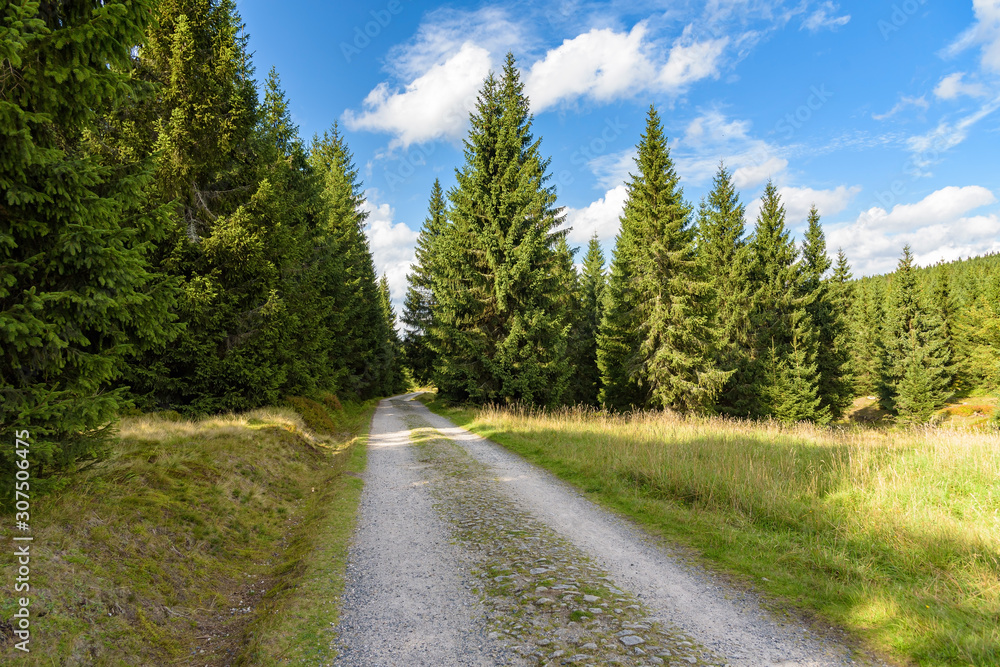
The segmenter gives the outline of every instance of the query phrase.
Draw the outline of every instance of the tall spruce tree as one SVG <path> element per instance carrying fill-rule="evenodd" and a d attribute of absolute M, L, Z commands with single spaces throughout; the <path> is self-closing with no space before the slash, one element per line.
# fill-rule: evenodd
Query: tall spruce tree
<path fill-rule="evenodd" d="M 601 387 L 601 376 L 597 361 L 597 336 L 604 309 L 604 299 L 606 284 L 606 276 L 604 272 L 605 259 L 599 242 L 595 233 L 588 243 L 587 252 L 584 258 L 580 282 L 579 353 L 575 360 L 575 370 L 581 390 L 579 402 L 589 405 L 597 406 Z"/>
<path fill-rule="evenodd" d="M 435 356 L 428 339 L 432 328 L 434 307 L 433 276 L 435 269 L 435 243 L 442 234 L 447 224 L 444 196 L 438 179 L 435 179 L 430 196 L 429 213 L 420 231 L 415 252 L 416 261 L 407 277 L 408 285 L 402 320 L 406 328 L 403 344 L 405 360 L 415 379 L 422 384 L 430 383 L 433 373 Z"/>
<path fill-rule="evenodd" d="M 947 389 L 950 379 L 950 369 L 947 363 L 943 323 L 922 307 L 910 247 L 906 245 L 890 284 L 889 302 L 884 333 L 884 357 L 881 365 L 880 400 L 883 407 L 897 415 L 903 421 L 926 421 L 934 410 L 945 402 L 948 394 Z"/>
<path fill-rule="evenodd" d="M 853 400 L 853 388 L 850 373 L 850 356 L 846 341 L 847 321 L 841 294 L 844 277 L 837 286 L 825 274 L 832 267 L 832 262 L 827 255 L 825 238 L 817 209 L 814 205 L 810 211 L 802 251 L 803 267 L 803 290 L 807 300 L 806 309 L 816 330 L 815 358 L 820 406 L 826 410 L 832 419 L 838 419 Z M 846 261 L 841 252 L 841 259 Z"/>
<path fill-rule="evenodd" d="M 811 317 L 808 312 L 809 296 L 803 288 L 802 266 L 797 262 L 798 252 L 785 225 L 785 211 L 776 187 L 769 181 L 765 187 L 755 229 L 749 244 L 751 263 L 749 272 L 752 292 L 750 320 L 753 333 L 750 362 L 752 384 L 759 398 L 749 405 L 748 415 L 755 417 L 773 415 L 786 400 L 785 392 L 794 391 L 798 406 L 811 405 L 811 400 L 802 400 L 809 393 L 814 391 L 818 398 L 818 376 L 815 365 L 816 337 Z M 805 418 L 826 419 L 826 413 L 822 411 Z M 777 384 L 774 378 L 782 378 Z"/>
<path fill-rule="evenodd" d="M 605 314 L 598 340 L 598 359 L 604 386 L 602 400 L 609 408 L 621 410 L 637 407 L 663 406 L 683 410 L 708 408 L 728 375 L 713 365 L 709 289 L 702 277 L 694 252 L 694 232 L 690 223 L 690 208 L 684 201 L 657 111 L 650 106 L 636 159 L 637 172 L 631 179 L 614 256 Z"/>
<path fill-rule="evenodd" d="M 445 396 L 482 402 L 493 401 L 555 404 L 563 399 L 570 369 L 566 355 L 567 326 L 558 300 L 555 244 L 562 233 L 554 231 L 562 217 L 555 205 L 555 188 L 546 185 L 548 161 L 540 157 L 540 142 L 531 135 L 532 118 L 513 56 L 508 54 L 499 80 L 492 74 L 486 79 L 471 117 L 471 130 L 465 142 L 465 164 L 457 173 L 457 186 L 449 192 L 452 223 L 441 237 L 441 267 L 434 279 L 435 308 L 432 343 L 439 360 L 434 381 Z"/>
<path fill-rule="evenodd" d="M 748 276 L 749 256 L 745 235 L 745 207 L 741 202 L 730 172 L 721 163 L 713 181 L 713 189 L 700 207 L 697 219 L 697 236 L 698 256 L 711 289 L 715 314 L 715 344 L 717 365 L 724 370 L 733 371 L 717 399 L 717 408 L 723 412 L 733 414 L 748 414 L 755 400 L 749 362 L 751 341 L 749 317 L 751 290 Z"/>
<path fill-rule="evenodd" d="M 384 373 L 395 372 L 380 361 L 385 339 L 384 311 L 380 303 L 378 281 L 368 240 L 364 228 L 368 213 L 364 208 L 365 196 L 352 155 L 336 124 L 330 130 L 313 139 L 308 160 L 320 181 L 323 218 L 323 224 L 332 236 L 343 270 L 343 289 L 331 285 L 338 310 L 344 316 L 345 330 L 337 356 L 343 370 L 343 379 L 337 390 L 365 398 L 379 395 L 381 388 L 387 386 Z"/>
<path fill-rule="evenodd" d="M 14 1 L 0 7 L 0 264 L 0 430 L 12 444 L 11 428 L 30 432 L 32 477 L 100 455 L 106 426 L 124 403 L 121 390 L 110 390 L 133 354 L 165 342 L 171 335 L 169 310 L 175 296 L 170 284 L 150 267 L 149 250 L 166 221 L 166 211 L 144 196 L 152 181 L 146 154 L 108 155 L 100 146 L 112 140 L 106 121 L 134 102 L 139 91 L 132 86 L 130 50 L 142 45 L 153 2 L 105 2 L 45 3 Z M 6 446 L 0 456 L 4 489 L 13 478 L 13 449 Z"/>
<path fill-rule="evenodd" d="M 580 279 L 574 264 L 577 248 L 570 248 L 565 236 L 560 236 L 556 243 L 554 269 L 556 276 L 556 286 L 555 290 L 558 300 L 558 309 L 563 313 L 566 327 L 566 357 L 572 369 L 568 377 L 566 392 L 562 399 L 565 404 L 576 405 L 585 403 L 588 387 L 587 379 L 580 373 L 580 361 L 585 353 L 584 316 Z"/>

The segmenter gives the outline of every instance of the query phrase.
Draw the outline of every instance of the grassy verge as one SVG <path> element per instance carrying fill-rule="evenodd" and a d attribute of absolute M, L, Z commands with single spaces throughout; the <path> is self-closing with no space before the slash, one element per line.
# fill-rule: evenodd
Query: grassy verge
<path fill-rule="evenodd" d="M 17 658 L 25 665 L 262 664 L 259 656 L 282 650 L 269 633 L 293 631 L 304 637 L 306 625 L 317 618 L 297 612 L 298 594 L 311 595 L 306 577 L 315 572 L 317 553 L 337 554 L 336 539 L 346 541 L 350 528 L 329 523 L 351 520 L 357 480 L 344 480 L 343 469 L 357 466 L 364 450 L 353 435 L 369 420 L 374 405 L 368 404 L 329 414 L 335 429 L 314 429 L 294 410 L 277 408 L 192 421 L 181 420 L 176 413 L 123 419 L 110 459 L 75 474 L 63 491 L 33 500 L 32 509 L 31 610 L 31 654 L 14 651 L 7 621 L 0 622 L 0 662 Z M 5 550 L 0 561 L 9 574 L 15 566 L 11 550 Z M 13 600 L 5 595 L 0 618 L 11 619 Z"/>
<path fill-rule="evenodd" d="M 630 516 L 671 540 L 693 548 L 716 567 L 736 575 L 786 604 L 852 631 L 870 646 L 900 661 L 926 665 L 1000 665 L 1000 435 L 945 429 L 870 431 L 860 429 L 833 431 L 803 425 L 792 428 L 714 419 L 686 419 L 664 414 L 613 416 L 591 412 L 567 411 L 546 414 L 502 410 L 453 408 L 430 400 L 434 410 L 526 457 L 593 495 L 600 502 Z"/>

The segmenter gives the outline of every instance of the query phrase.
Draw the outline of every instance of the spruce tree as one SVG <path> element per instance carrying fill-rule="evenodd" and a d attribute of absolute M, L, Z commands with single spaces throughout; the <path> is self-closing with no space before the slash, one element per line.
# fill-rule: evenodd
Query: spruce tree
<path fill-rule="evenodd" d="M 838 419 L 853 400 L 853 388 L 850 373 L 850 357 L 846 339 L 847 324 L 843 300 L 843 285 L 846 278 L 841 274 L 837 283 L 824 276 L 833 264 L 826 254 L 826 244 L 817 209 L 813 205 L 808 216 L 808 225 L 802 250 L 803 266 L 803 290 L 808 302 L 806 309 L 816 330 L 815 357 L 820 404 L 831 419 Z M 846 271 L 846 259 L 841 252 L 838 259 L 838 271 Z"/>
<path fill-rule="evenodd" d="M 638 158 L 639 180 L 634 179 L 626 206 L 626 214 L 632 209 L 645 229 L 646 253 L 641 269 L 640 288 L 649 300 L 649 316 L 643 327 L 644 338 L 640 350 L 644 358 L 641 383 L 648 387 L 654 405 L 685 411 L 708 409 L 730 374 L 719 369 L 714 361 L 711 292 L 696 258 L 690 208 L 685 202 L 670 157 L 658 115 L 651 107 Z"/>
<path fill-rule="evenodd" d="M 721 163 L 713 181 L 713 189 L 700 207 L 697 219 L 697 238 L 698 256 L 711 289 L 715 314 L 715 342 L 717 366 L 733 372 L 717 399 L 717 408 L 723 412 L 733 414 L 748 414 L 755 400 L 750 373 L 750 325 L 749 321 L 750 285 L 748 277 L 749 257 L 745 234 L 745 207 L 741 202 L 730 172 Z"/>
<path fill-rule="evenodd" d="M 776 188 L 770 180 L 765 188 L 755 230 L 749 242 L 751 295 L 750 321 L 752 333 L 750 368 L 751 385 L 759 398 L 749 405 L 749 415 L 756 417 L 774 415 L 784 403 L 793 399 L 799 407 L 810 405 L 809 401 L 785 395 L 789 391 L 799 396 L 805 387 L 818 387 L 819 377 L 815 361 L 817 337 L 809 309 L 813 295 L 806 290 L 804 264 L 797 261 L 798 252 L 785 225 L 785 211 Z M 822 421 L 827 418 L 828 412 L 821 409 L 807 418 Z M 783 380 L 775 386 L 774 378 L 798 378 L 794 386 Z"/>
<path fill-rule="evenodd" d="M 943 323 L 921 306 L 911 250 L 907 244 L 892 277 L 884 336 L 884 358 L 881 366 L 880 401 L 884 408 L 898 415 L 902 421 L 925 421 L 934 409 L 943 404 L 947 397 L 947 388 L 951 378 L 946 356 Z"/>
<path fill-rule="evenodd" d="M 379 358 L 379 371 L 380 385 L 376 393 L 388 396 L 404 389 L 404 384 L 400 366 L 401 348 L 401 343 L 396 326 L 396 316 L 391 301 L 391 294 L 387 276 L 383 274 L 378 285 L 379 306 L 381 313 L 381 328 Z"/>
<path fill-rule="evenodd" d="M 650 106 L 646 128 L 637 147 L 637 172 L 631 179 L 612 266 L 605 315 L 598 340 L 598 358 L 603 386 L 602 403 L 615 410 L 656 406 L 687 410 L 708 408 L 728 375 L 714 366 L 710 325 L 711 310 L 710 293 L 696 260 L 690 207 L 685 203 L 657 111 Z"/>
<path fill-rule="evenodd" d="M 855 290 L 857 294 L 851 327 L 852 373 L 855 384 L 855 391 L 858 395 L 867 396 L 879 393 L 884 353 L 885 299 L 882 282 L 869 279 L 860 283 Z"/>
<path fill-rule="evenodd" d="M 555 245 L 562 232 L 555 232 L 562 214 L 555 206 L 555 189 L 548 185 L 548 161 L 540 156 L 540 142 L 531 135 L 532 118 L 513 56 L 508 54 L 499 80 L 491 73 L 480 90 L 465 147 L 465 164 L 457 173 L 457 185 L 449 193 L 452 223 L 441 238 L 441 266 L 434 280 L 435 307 L 432 343 L 439 360 L 434 381 L 445 396 L 482 402 L 493 401 L 554 404 L 563 400 L 570 368 L 566 355 L 566 327 L 558 296 Z"/>
<path fill-rule="evenodd" d="M 435 270 L 434 257 L 434 246 L 447 224 L 444 198 L 439 180 L 435 179 L 430 196 L 429 213 L 420 231 L 415 252 L 416 261 L 407 277 L 408 285 L 402 320 L 406 327 L 403 344 L 405 360 L 415 379 L 422 384 L 428 384 L 432 379 L 435 357 L 428 340 L 432 328 L 434 303 L 433 276 Z"/>
<path fill-rule="evenodd" d="M 566 330 L 566 357 L 571 368 L 567 381 L 566 392 L 562 399 L 565 404 L 575 405 L 585 403 L 588 390 L 587 379 L 581 373 L 580 362 L 585 353 L 586 340 L 584 334 L 584 314 L 579 276 L 574 265 L 574 260 L 577 249 L 569 247 L 565 236 L 560 236 L 556 243 L 554 269 L 556 277 L 555 295 L 557 295 L 559 311 L 563 313 Z"/>
<path fill-rule="evenodd" d="M 597 336 L 604 309 L 604 299 L 606 284 L 604 269 L 605 259 L 596 234 L 589 241 L 586 254 L 584 258 L 582 274 L 580 281 L 579 355 L 575 358 L 576 372 L 581 392 L 578 398 L 581 403 L 597 406 L 601 387 L 601 376 L 597 361 Z"/>
<path fill-rule="evenodd" d="M 791 312 L 791 325 L 792 337 L 789 351 L 784 359 L 775 359 L 775 347 L 771 347 L 771 362 L 775 367 L 774 372 L 778 379 L 777 384 L 769 385 L 771 412 L 775 418 L 786 423 L 808 420 L 824 424 L 831 419 L 829 407 L 823 404 L 820 388 L 818 365 L 815 360 L 816 352 L 815 330 L 806 309 L 800 308 Z"/>
<path fill-rule="evenodd" d="M 0 430 L 8 443 L 13 443 L 11 428 L 30 432 L 32 477 L 101 455 L 107 425 L 125 403 L 122 391 L 110 388 L 134 354 L 166 342 L 173 334 L 169 312 L 176 295 L 171 283 L 151 267 L 150 250 L 165 223 L 167 212 L 144 195 L 152 182 L 151 167 L 144 153 L 113 156 L 100 147 L 113 140 L 107 122 L 143 93 L 132 86 L 130 51 L 143 43 L 153 4 L 149 2 L 111 3 L 98 2 L 42 3 L 15 0 L 0 7 L 0 267 Z M 13 479 L 13 444 L 0 453 L 4 489 Z"/>
<path fill-rule="evenodd" d="M 336 124 L 330 130 L 312 141 L 308 161 L 320 181 L 323 224 L 332 236 L 343 268 L 342 288 L 331 285 L 339 312 L 344 315 L 345 329 L 337 355 L 344 375 L 338 390 L 365 398 L 379 395 L 381 387 L 387 386 L 383 373 L 389 369 L 379 360 L 384 346 L 384 311 L 380 304 L 379 289 L 370 247 L 364 228 L 368 213 L 363 208 L 365 200 L 363 190 L 351 153 Z"/>

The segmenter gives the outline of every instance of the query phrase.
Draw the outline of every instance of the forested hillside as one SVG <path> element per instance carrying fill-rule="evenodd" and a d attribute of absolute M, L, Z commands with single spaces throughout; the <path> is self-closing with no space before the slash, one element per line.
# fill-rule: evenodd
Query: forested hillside
<path fill-rule="evenodd" d="M 0 285 L 0 430 L 29 429 L 36 475 L 100 455 L 107 425 L 127 406 L 198 414 L 247 409 L 279 402 L 287 395 L 311 395 L 330 390 L 361 398 L 388 394 L 401 387 L 397 334 L 384 280 L 380 285 L 364 230 L 363 189 L 349 149 L 336 126 L 305 143 L 299 136 L 275 70 L 258 82 L 235 2 L 206 0 L 50 3 L 15 0 L 0 10 Z M 5 470 L 13 466 L 9 448 L 3 449 Z"/>

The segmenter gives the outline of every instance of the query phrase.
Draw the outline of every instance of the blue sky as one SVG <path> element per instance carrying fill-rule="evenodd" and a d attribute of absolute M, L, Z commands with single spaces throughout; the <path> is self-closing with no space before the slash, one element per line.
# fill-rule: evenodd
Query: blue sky
<path fill-rule="evenodd" d="M 434 178 L 450 189 L 462 160 L 461 143 L 475 96 L 487 71 L 497 68 L 508 50 L 516 56 L 535 116 L 534 131 L 540 137 L 576 246 L 597 232 L 610 259 L 632 156 L 650 103 L 660 110 L 686 197 L 694 206 L 705 195 L 720 159 L 734 172 L 752 227 L 764 182 L 770 177 L 779 186 L 793 233 L 799 238 L 811 203 L 820 210 L 831 254 L 843 246 L 857 276 L 891 271 L 905 243 L 910 243 L 920 265 L 1000 250 L 1000 171 L 997 167 L 1000 96 L 1000 0 L 909 0 L 854 2 L 822 0 L 729 0 L 649 2 L 532 2 L 450 3 L 391 0 L 333 2 L 238 0 L 260 80 L 272 65 L 277 68 L 304 138 L 339 123 L 360 167 L 370 210 L 369 236 L 378 270 L 388 274 L 398 313 L 405 288 L 405 279 Z"/>

